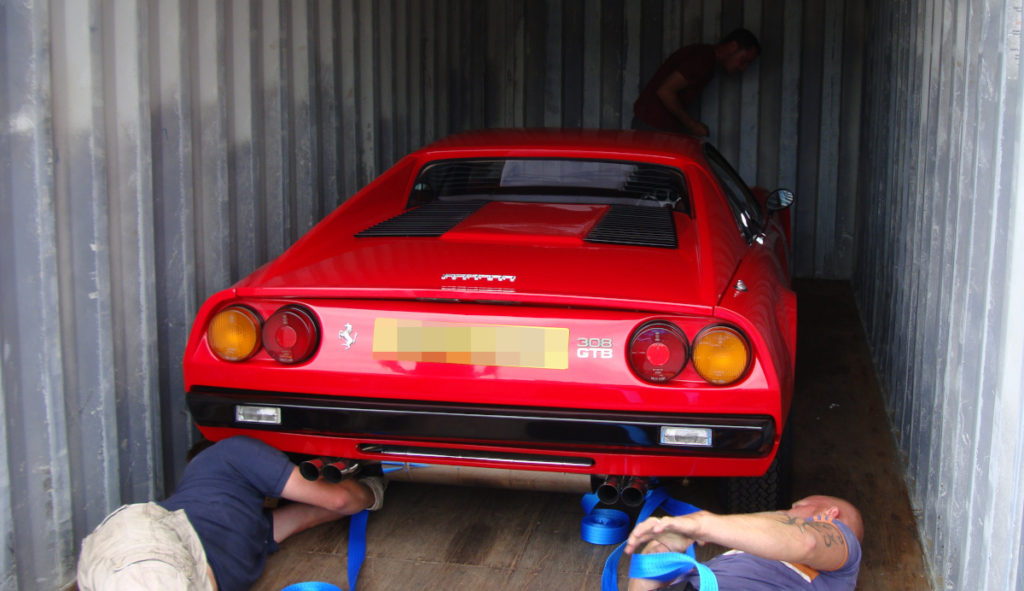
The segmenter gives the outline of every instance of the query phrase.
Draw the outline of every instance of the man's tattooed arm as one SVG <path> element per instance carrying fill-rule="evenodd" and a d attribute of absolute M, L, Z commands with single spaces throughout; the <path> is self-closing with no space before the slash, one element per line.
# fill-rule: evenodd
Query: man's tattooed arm
<path fill-rule="evenodd" d="M 837 526 L 830 521 L 807 520 L 789 515 L 782 512 L 776 512 L 776 519 L 781 525 L 797 528 L 802 535 L 810 535 L 814 537 L 825 552 L 830 553 L 840 550 L 845 556 L 847 543 L 845 538 Z"/>

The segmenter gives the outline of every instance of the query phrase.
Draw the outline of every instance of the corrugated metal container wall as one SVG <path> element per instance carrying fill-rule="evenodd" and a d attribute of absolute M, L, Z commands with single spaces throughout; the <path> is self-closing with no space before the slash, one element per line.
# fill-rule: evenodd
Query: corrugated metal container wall
<path fill-rule="evenodd" d="M 1024 407 L 1022 401 L 1024 358 L 1024 309 L 1019 298 L 1024 288 L 1024 203 L 1022 177 L 1021 1 L 874 2 L 868 9 L 869 33 L 864 68 L 873 75 L 865 97 L 855 287 L 899 445 L 906 457 L 911 498 L 919 509 L 919 528 L 937 582 L 945 589 L 1024 589 L 1022 518 L 1024 511 Z"/>
<path fill-rule="evenodd" d="M 997 351 L 1021 351 L 1020 318 L 1008 310 L 1011 270 L 1020 268 L 1019 205 L 1007 201 L 1007 182 L 1017 189 L 1005 146 L 1019 136 L 1007 100 L 1019 101 L 1015 86 L 988 77 L 981 101 L 955 63 L 965 61 L 989 76 L 997 73 L 975 53 L 1000 48 L 1000 33 L 1020 1 L 908 3 L 799 0 L 491 0 L 132 1 L 0 1 L 0 110 L 5 116 L 0 142 L 0 389 L 4 414 L 0 433 L 0 590 L 54 588 L 72 579 L 79 540 L 118 504 L 160 497 L 175 483 L 193 435 L 183 401 L 180 359 L 193 316 L 202 299 L 280 253 L 333 207 L 407 152 L 456 130 L 505 126 L 628 127 L 638 88 L 669 53 L 684 43 L 711 41 L 740 25 L 759 34 L 765 53 L 742 77 L 719 78 L 706 90 L 700 111 L 716 142 L 750 183 L 797 189 L 795 273 L 802 276 L 848 278 L 855 274 L 904 446 L 936 559 L 960 565 L 948 577 L 965 572 L 960 533 L 998 548 L 1000 573 L 1017 572 L 1020 547 L 1020 410 L 1009 400 L 1021 382 Z M 988 525 L 994 507 L 1010 507 L 1014 534 L 1006 541 L 979 526 L 954 523 L 967 502 L 939 487 L 948 481 L 957 493 L 970 492 Z M 972 124 L 983 120 L 1002 143 L 978 145 Z M 1001 175 L 994 181 L 972 171 L 995 155 Z M 1015 497 L 985 480 L 991 473 L 1012 477 Z M 978 387 L 1000 395 L 982 400 L 958 394 Z M 984 230 L 1001 230 L 1011 241 L 989 245 Z M 952 354 L 966 359 L 952 368 L 928 372 Z M 998 222 L 974 205 L 1013 212 Z M 975 451 L 987 458 L 984 472 L 970 473 Z M 998 434 L 978 435 L 998 412 Z M 1017 257 L 987 255 L 1012 246 Z M 861 105 L 870 131 L 861 138 Z M 930 348 L 964 337 L 968 344 Z M 903 320 L 913 309 L 924 323 Z M 980 259 L 986 272 L 965 269 Z M 930 218 L 914 217 L 919 204 Z M 896 273 L 914 269 L 911 281 Z"/>

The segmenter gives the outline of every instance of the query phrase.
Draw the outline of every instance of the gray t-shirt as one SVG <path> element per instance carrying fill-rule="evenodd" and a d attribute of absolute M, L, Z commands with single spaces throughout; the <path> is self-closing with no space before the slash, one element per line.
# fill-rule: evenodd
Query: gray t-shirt
<path fill-rule="evenodd" d="M 847 559 L 839 569 L 832 571 L 819 571 L 806 566 L 762 558 L 738 551 L 731 551 L 713 558 L 705 564 L 716 574 L 720 591 L 853 591 L 856 585 L 861 557 L 861 546 L 853 532 L 841 521 L 832 521 L 844 536 L 848 550 Z M 667 589 L 679 591 L 688 588 L 687 583 L 699 590 L 699 578 L 695 571 Z"/>

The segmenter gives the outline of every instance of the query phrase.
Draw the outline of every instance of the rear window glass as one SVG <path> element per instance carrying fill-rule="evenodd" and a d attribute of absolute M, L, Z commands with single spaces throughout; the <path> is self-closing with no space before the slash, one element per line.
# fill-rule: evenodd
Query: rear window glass
<path fill-rule="evenodd" d="M 424 167 L 417 178 L 408 202 L 408 208 L 433 202 L 478 201 L 514 201 L 556 203 L 621 204 L 669 208 L 689 214 L 690 208 L 682 173 L 676 168 L 645 163 L 600 160 L 523 158 L 519 159 L 484 159 L 436 161 Z"/>

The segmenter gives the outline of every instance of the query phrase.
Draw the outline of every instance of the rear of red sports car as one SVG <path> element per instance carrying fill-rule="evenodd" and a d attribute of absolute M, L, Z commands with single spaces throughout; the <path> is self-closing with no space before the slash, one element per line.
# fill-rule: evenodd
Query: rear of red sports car
<path fill-rule="evenodd" d="M 456 135 L 408 156 L 336 210 L 278 258 L 207 301 L 198 314 L 184 359 L 188 406 L 202 434 L 213 440 L 245 433 L 293 454 L 368 462 L 405 462 L 594 477 L 594 481 L 700 476 L 773 477 L 792 392 L 796 305 L 788 284 L 786 235 L 776 213 L 753 195 L 710 145 L 684 136 L 642 132 L 558 131 L 493 131 Z"/>

